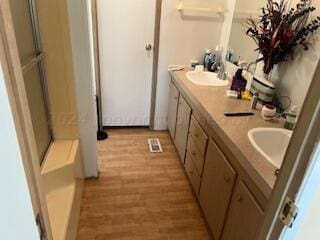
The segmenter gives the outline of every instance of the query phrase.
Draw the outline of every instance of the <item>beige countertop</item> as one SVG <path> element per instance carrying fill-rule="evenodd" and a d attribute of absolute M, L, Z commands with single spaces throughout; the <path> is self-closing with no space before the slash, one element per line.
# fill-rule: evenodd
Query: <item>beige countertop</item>
<path fill-rule="evenodd" d="M 230 89 L 230 84 L 226 87 L 205 87 L 194 84 L 186 78 L 187 69 L 182 71 L 172 72 L 173 80 L 179 89 L 189 100 L 193 102 L 196 107 L 216 133 L 237 159 L 245 170 L 263 193 L 268 198 L 270 195 L 276 179 L 275 172 L 276 168 L 263 157 L 251 144 L 247 136 L 248 131 L 253 128 L 260 127 L 283 127 L 283 120 L 279 121 L 268 122 L 262 119 L 261 114 L 259 110 L 253 110 L 256 116 L 244 117 L 234 117 L 228 118 L 224 116 L 224 112 L 233 112 L 252 111 L 250 108 L 250 101 L 231 99 L 226 97 L 226 90 Z"/>

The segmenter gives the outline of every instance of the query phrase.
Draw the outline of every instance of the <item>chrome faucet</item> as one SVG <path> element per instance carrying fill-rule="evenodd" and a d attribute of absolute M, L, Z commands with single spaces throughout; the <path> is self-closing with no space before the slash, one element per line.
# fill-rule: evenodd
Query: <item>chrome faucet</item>
<path fill-rule="evenodd" d="M 212 71 L 217 72 L 217 77 L 222 80 L 226 80 L 225 66 L 223 62 L 221 61 L 219 61 L 215 63 L 211 66 L 211 70 L 214 70 Z"/>
<path fill-rule="evenodd" d="M 255 70 L 254 68 L 251 72 L 250 69 L 253 65 L 256 69 L 257 63 L 258 62 L 252 62 L 250 63 L 249 63 L 246 69 L 247 71 L 253 74 L 254 74 Z"/>

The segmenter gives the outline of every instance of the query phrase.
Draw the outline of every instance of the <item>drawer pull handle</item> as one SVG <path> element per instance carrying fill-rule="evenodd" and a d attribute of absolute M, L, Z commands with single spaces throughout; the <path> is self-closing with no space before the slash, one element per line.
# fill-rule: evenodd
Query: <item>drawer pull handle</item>
<path fill-rule="evenodd" d="M 242 202 L 243 199 L 242 198 L 238 193 L 236 196 L 237 203 L 238 202 Z"/>
<path fill-rule="evenodd" d="M 196 154 L 196 152 L 192 152 L 192 155 L 195 156 Z"/>
<path fill-rule="evenodd" d="M 225 176 L 224 178 L 225 182 L 229 183 L 231 181 L 231 177 L 229 176 Z"/>
<path fill-rule="evenodd" d="M 193 171 L 189 171 L 189 174 L 192 175 L 193 175 Z"/>

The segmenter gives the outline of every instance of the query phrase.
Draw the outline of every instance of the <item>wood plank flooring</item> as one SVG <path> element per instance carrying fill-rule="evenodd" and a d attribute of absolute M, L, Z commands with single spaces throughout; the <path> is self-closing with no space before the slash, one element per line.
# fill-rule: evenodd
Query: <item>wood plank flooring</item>
<path fill-rule="evenodd" d="M 99 143 L 99 153 L 100 179 L 86 180 L 77 239 L 82 240 L 167 240 L 207 240 L 211 238 L 190 186 L 168 132 L 153 132 L 146 129 L 113 129 L 108 131 L 110 139 Z M 164 153 L 149 153 L 147 142 L 148 137 L 156 137 L 160 139 Z"/>

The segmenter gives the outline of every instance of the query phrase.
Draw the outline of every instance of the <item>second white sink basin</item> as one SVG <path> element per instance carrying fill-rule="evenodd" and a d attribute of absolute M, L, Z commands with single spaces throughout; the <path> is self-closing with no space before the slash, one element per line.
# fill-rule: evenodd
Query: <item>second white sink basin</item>
<path fill-rule="evenodd" d="M 229 82 L 228 80 L 222 80 L 218 78 L 216 73 L 209 72 L 203 71 L 190 71 L 186 73 L 187 78 L 192 82 L 195 84 L 203 86 L 214 86 L 219 87 L 226 86 L 230 83 Z"/>
<path fill-rule="evenodd" d="M 280 169 L 283 160 L 288 146 L 292 135 L 292 131 L 284 129 L 278 128 L 256 128 L 252 129 L 248 132 L 248 136 L 251 143 L 267 160 L 277 168 Z"/>

